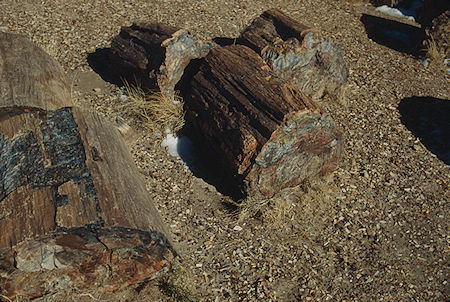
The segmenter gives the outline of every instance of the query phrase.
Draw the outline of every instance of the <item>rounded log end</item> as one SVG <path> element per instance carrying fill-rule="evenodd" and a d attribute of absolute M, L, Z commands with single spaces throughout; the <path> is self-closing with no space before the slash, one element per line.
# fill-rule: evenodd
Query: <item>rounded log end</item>
<path fill-rule="evenodd" d="M 285 188 L 297 186 L 311 177 L 331 171 L 335 168 L 343 150 L 343 137 L 330 116 L 316 112 L 306 111 L 292 112 L 286 116 L 284 121 L 272 134 L 270 139 L 262 148 L 255 160 L 255 164 L 245 180 L 247 195 L 253 197 L 270 198 Z"/>
<path fill-rule="evenodd" d="M 164 236 L 157 232 L 147 232 L 129 228 L 113 227 L 96 230 L 84 228 L 74 228 L 44 236 L 40 238 L 23 242 L 10 250 L 0 250 L 0 286 L 2 294 L 10 298 L 23 297 L 35 298 L 69 289 L 94 289 L 100 293 L 105 291 L 110 292 L 122 290 L 128 286 L 137 284 L 155 278 L 159 272 L 164 271 L 169 268 L 175 254 Z"/>

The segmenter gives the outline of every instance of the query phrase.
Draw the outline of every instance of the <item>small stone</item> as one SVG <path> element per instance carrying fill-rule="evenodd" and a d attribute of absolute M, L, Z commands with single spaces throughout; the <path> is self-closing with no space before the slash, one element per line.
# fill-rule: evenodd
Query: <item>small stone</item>
<path fill-rule="evenodd" d="M 202 263 L 197 263 L 196 266 L 197 268 L 201 268 L 203 266 Z"/>
<path fill-rule="evenodd" d="M 93 91 L 97 93 L 101 92 L 101 88 L 94 88 Z"/>
<path fill-rule="evenodd" d="M 123 103 L 124 103 L 128 101 L 128 97 L 125 95 L 121 95 L 119 98 L 119 100 Z"/>
<path fill-rule="evenodd" d="M 235 226 L 233 229 L 233 230 L 238 231 L 242 231 L 243 229 L 243 228 L 239 226 Z"/>

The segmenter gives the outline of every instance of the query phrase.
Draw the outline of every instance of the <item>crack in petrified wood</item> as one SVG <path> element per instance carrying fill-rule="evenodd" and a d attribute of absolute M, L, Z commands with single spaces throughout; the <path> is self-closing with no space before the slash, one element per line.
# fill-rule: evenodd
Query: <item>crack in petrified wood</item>
<path fill-rule="evenodd" d="M 86 165 L 86 154 L 70 108 L 65 108 L 54 111 L 36 111 L 24 114 L 31 115 L 40 121 L 39 126 L 32 130 L 23 130 L 9 138 L 0 133 L 0 203 L 5 210 L 10 202 L 8 198 L 12 193 L 19 194 L 16 189 L 26 195 L 32 192 L 47 191 L 49 201 L 43 201 L 41 205 L 49 210 L 54 206 L 54 221 L 44 224 L 51 229 L 60 226 L 71 226 L 79 224 L 91 224 L 101 226 L 103 222 L 101 217 L 96 190 L 89 170 Z M 0 224 L 4 232 L 0 244 L 0 248 L 18 242 L 34 231 L 24 227 L 26 216 L 33 213 L 31 207 L 35 206 L 36 200 L 30 200 L 30 207 L 14 209 L 3 215 Z M 69 206 L 77 200 L 80 204 L 77 210 L 85 210 L 79 213 L 81 217 L 67 217 L 63 219 L 58 214 L 58 209 Z M 69 194 L 73 189 L 78 190 L 78 194 Z M 14 115 L 18 121 L 21 117 L 15 111 Z M 72 197 L 78 195 L 78 200 Z"/>
<path fill-rule="evenodd" d="M 89 288 L 95 285 L 103 285 L 97 290 L 119 290 L 131 284 L 155 278 L 158 271 L 169 265 L 174 253 L 164 235 L 156 231 L 147 232 L 129 228 L 113 227 L 94 230 L 82 227 L 66 229 L 57 232 L 48 234 L 37 239 L 26 241 L 18 245 L 12 250 L 0 249 L 0 287 L 4 289 L 6 294 L 11 298 L 24 293 L 30 298 L 41 297 L 50 292 L 60 291 L 69 288 Z"/>

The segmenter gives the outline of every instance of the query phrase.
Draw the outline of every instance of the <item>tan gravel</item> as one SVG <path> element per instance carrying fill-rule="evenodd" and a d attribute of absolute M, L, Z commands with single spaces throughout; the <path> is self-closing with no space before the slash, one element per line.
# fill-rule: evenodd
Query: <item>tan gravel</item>
<path fill-rule="evenodd" d="M 275 229 L 253 217 L 240 224 L 226 205 L 230 198 L 220 195 L 212 186 L 197 178 L 177 160 L 171 157 L 159 146 L 158 137 L 136 127 L 137 141 L 131 146 L 135 160 L 147 182 L 149 192 L 170 229 L 183 259 L 180 264 L 192 272 L 192 284 L 201 300 L 209 301 L 448 301 L 450 297 L 449 277 L 449 167 L 428 150 L 401 122 L 398 104 L 404 97 L 427 96 L 448 100 L 450 93 L 449 76 L 442 70 L 424 67 L 417 59 L 378 44 L 368 39 L 360 19 L 362 12 L 370 10 L 370 6 L 358 1 L 266 0 L 179 0 L 113 1 L 67 0 L 40 1 L 1 0 L 0 5 L 0 29 L 25 34 L 57 59 L 68 73 L 76 104 L 93 108 L 113 120 L 121 114 L 117 110 L 121 93 L 116 87 L 95 78 L 86 60 L 86 55 L 100 47 L 108 47 L 113 36 L 134 21 L 159 21 L 185 28 L 206 37 L 226 36 L 234 37 L 255 17 L 267 9 L 277 7 L 303 23 L 316 28 L 342 45 L 345 60 L 350 70 L 349 87 L 346 107 L 332 102 L 322 104 L 333 116 L 346 135 L 345 155 L 340 166 L 325 189 L 318 186 L 300 191 L 294 201 L 299 213 L 285 229 Z M 151 301 L 155 299 L 144 290 L 140 293 L 117 295 L 112 301 Z M 76 302 L 82 294 L 73 292 L 73 298 Z M 324 189 L 324 194 L 307 195 Z M 161 300 L 172 300 L 162 295 Z"/>

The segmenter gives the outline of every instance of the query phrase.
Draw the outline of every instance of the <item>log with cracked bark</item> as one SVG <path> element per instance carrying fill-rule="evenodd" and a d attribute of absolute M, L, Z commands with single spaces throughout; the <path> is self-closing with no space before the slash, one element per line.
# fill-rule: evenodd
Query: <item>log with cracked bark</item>
<path fill-rule="evenodd" d="M 251 196 L 263 198 L 270 198 L 285 188 L 294 186 L 313 176 L 332 169 L 336 165 L 342 149 L 342 138 L 329 115 L 323 113 L 305 94 L 322 96 L 324 92 L 335 93 L 346 80 L 347 70 L 342 60 L 339 47 L 321 37 L 313 31 L 273 8 L 257 18 L 240 36 L 238 43 L 247 45 L 251 48 L 240 45 L 222 48 L 212 42 L 204 41 L 188 34 L 184 31 L 161 24 L 134 25 L 128 28 L 123 28 L 120 34 L 112 41 L 110 50 L 134 76 L 143 78 L 142 84 L 147 87 L 146 79 L 153 79 L 152 87 L 157 86 L 167 95 L 172 95 L 176 84 L 185 100 L 186 122 L 185 131 L 193 138 L 208 144 L 221 161 L 223 174 L 227 180 L 226 191 L 235 191 L 236 196 Z"/>
<path fill-rule="evenodd" d="M 153 278 L 157 272 L 170 265 L 171 259 L 175 254 L 163 222 L 147 193 L 144 183 L 118 130 L 99 115 L 73 106 L 63 71 L 53 59 L 22 36 L 0 32 L 0 294 L 7 296 L 38 297 L 69 288 L 104 290 L 118 290 L 126 286 Z"/>
<path fill-rule="evenodd" d="M 296 86 L 312 99 L 318 99 L 327 94 L 337 97 L 347 81 L 348 75 L 348 70 L 342 56 L 342 52 L 339 45 L 321 36 L 319 32 L 304 25 L 277 9 L 270 9 L 257 18 L 246 28 L 242 32 L 236 42 L 248 46 L 261 55 L 271 68 L 278 76 Z"/>
<path fill-rule="evenodd" d="M 286 83 L 276 75 L 260 56 L 248 47 L 241 45 L 233 45 L 222 48 L 214 48 L 198 65 L 185 93 L 186 125 L 188 135 L 198 140 L 214 153 L 220 163 L 223 174 L 227 176 L 227 181 L 237 188 L 241 195 L 257 198 L 271 198 L 284 189 L 298 185 L 307 179 L 333 169 L 336 165 L 342 151 L 342 136 L 330 116 L 324 113 L 298 88 Z"/>
<path fill-rule="evenodd" d="M 113 39 L 109 51 L 109 57 L 111 61 L 115 62 L 115 66 L 120 74 L 120 77 L 130 82 L 136 81 L 141 85 L 147 88 L 154 88 L 158 87 L 165 96 L 172 99 L 175 92 L 175 86 L 181 78 L 185 68 L 192 59 L 197 59 L 205 56 L 211 48 L 215 47 L 215 43 L 201 39 L 185 30 L 160 23 L 138 23 L 131 26 L 122 28 L 120 33 Z"/>

